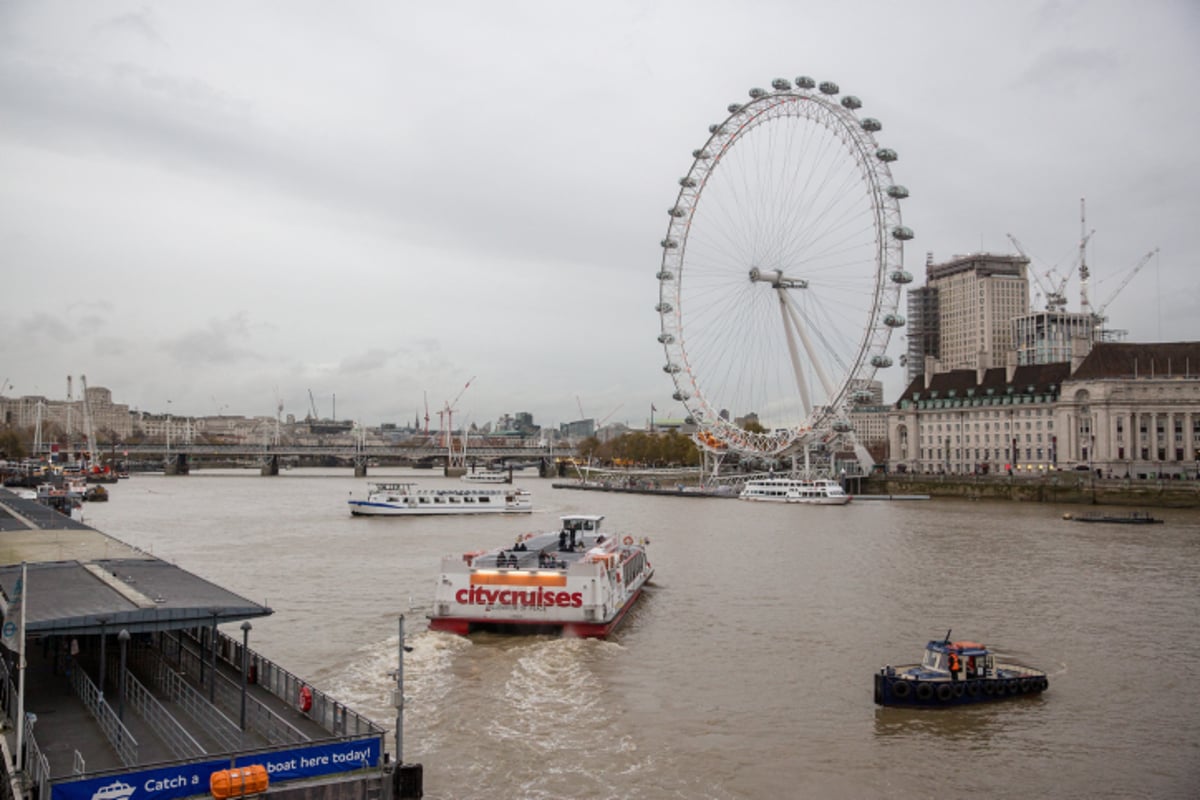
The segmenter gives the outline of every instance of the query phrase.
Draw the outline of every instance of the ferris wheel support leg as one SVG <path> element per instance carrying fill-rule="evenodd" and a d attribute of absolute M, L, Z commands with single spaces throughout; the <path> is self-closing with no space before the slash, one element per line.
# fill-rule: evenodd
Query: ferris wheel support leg
<path fill-rule="evenodd" d="M 781 290 L 781 296 L 795 328 L 803 343 L 810 362 L 813 366 L 826 393 L 828 400 L 832 401 L 836 394 L 836 390 L 820 359 L 817 357 L 798 310 L 787 294 Z"/>
<path fill-rule="evenodd" d="M 779 294 L 781 315 L 784 328 L 786 341 L 797 385 L 804 411 L 806 416 L 812 414 L 812 406 L 808 386 L 801 367 L 794 329 L 795 320 L 790 317 L 787 296 L 783 290 L 778 290 Z"/>

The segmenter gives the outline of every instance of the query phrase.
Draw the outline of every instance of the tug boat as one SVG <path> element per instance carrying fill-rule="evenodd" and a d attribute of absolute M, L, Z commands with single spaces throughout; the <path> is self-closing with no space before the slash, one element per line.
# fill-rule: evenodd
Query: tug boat
<path fill-rule="evenodd" d="M 419 488 L 413 483 L 371 483 L 366 499 L 351 498 L 348 502 L 352 516 L 402 516 L 532 512 L 531 494 L 526 490 L 515 488 L 500 489 L 479 487 L 463 488 Z"/>
<path fill-rule="evenodd" d="M 741 500 L 826 505 L 844 505 L 851 500 L 837 481 L 825 479 L 768 478 L 747 481 L 739 496 Z"/>
<path fill-rule="evenodd" d="M 886 706 L 917 707 L 945 707 L 1002 700 L 1022 696 L 1039 694 L 1048 688 L 1048 678 L 1044 671 L 1023 665 L 997 662 L 994 654 L 981 643 L 965 641 L 950 641 L 949 632 L 943 641 L 928 641 L 922 663 L 914 665 L 884 666 L 874 677 L 874 696 L 876 704 Z"/>
<path fill-rule="evenodd" d="M 602 533 L 603 515 L 570 515 L 561 517 L 560 530 L 522 536 L 513 547 L 443 557 L 428 628 L 463 635 L 478 631 L 513 633 L 555 633 L 586 638 L 605 638 L 623 621 L 654 572 L 647 555 L 647 541 Z"/>

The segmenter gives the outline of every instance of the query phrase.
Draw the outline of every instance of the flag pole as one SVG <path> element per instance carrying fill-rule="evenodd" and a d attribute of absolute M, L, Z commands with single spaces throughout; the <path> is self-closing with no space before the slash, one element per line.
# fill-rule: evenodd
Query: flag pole
<path fill-rule="evenodd" d="M 16 744 L 16 773 L 23 771 L 24 707 L 25 681 L 25 636 L 26 614 L 25 590 L 27 575 L 27 562 L 22 562 L 20 589 L 15 593 L 20 603 L 20 612 L 18 654 L 18 694 Z"/>

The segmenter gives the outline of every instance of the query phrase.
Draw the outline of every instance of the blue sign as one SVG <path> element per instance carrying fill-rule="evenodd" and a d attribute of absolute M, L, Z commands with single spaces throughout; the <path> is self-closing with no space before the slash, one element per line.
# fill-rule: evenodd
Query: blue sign
<path fill-rule="evenodd" d="M 213 773 L 236 766 L 262 765 L 267 769 L 271 786 L 278 782 L 379 766 L 381 758 L 381 738 L 376 737 L 355 741 L 346 741 L 195 763 L 183 763 L 178 765 L 68 782 L 52 783 L 51 800 L 168 800 L 210 793 L 210 778 Z"/>

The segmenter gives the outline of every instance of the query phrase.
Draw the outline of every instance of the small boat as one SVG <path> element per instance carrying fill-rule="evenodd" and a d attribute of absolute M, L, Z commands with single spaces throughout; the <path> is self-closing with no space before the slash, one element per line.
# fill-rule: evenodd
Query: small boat
<path fill-rule="evenodd" d="M 767 478 L 747 481 L 738 499 L 761 502 L 777 502 L 819 505 L 844 505 L 851 500 L 837 481 L 825 479 Z"/>
<path fill-rule="evenodd" d="M 511 482 L 510 477 L 506 472 L 490 471 L 468 472 L 460 477 L 461 481 L 472 483 L 501 484 Z"/>
<path fill-rule="evenodd" d="M 995 655 L 981 643 L 966 641 L 950 641 L 949 632 L 943 641 L 928 641 L 923 660 L 920 664 L 882 667 L 874 676 L 874 703 L 885 706 L 922 707 L 944 707 L 993 701 L 1041 693 L 1049 687 L 1045 671 L 1019 664 L 998 662 Z"/>
<path fill-rule="evenodd" d="M 1062 516 L 1066 520 L 1071 520 L 1079 522 L 1096 523 L 1137 524 L 1162 524 L 1163 520 L 1152 516 L 1146 512 L 1135 511 L 1123 515 L 1115 514 L 1087 513 L 1089 514 L 1075 515 L 1067 513 Z"/>
<path fill-rule="evenodd" d="M 563 515 L 560 530 L 522 536 L 514 546 L 490 551 L 477 551 L 443 558 L 428 628 L 463 635 L 478 631 L 513 633 L 556 633 L 587 638 L 606 638 L 626 617 L 654 572 L 647 555 L 647 541 L 602 532 L 603 515 Z"/>
<path fill-rule="evenodd" d="M 348 502 L 352 516 L 401 516 L 532 512 L 532 500 L 529 491 L 515 488 L 500 489 L 479 487 L 463 488 L 419 488 L 413 483 L 371 483 L 366 499 L 351 498 Z"/>

